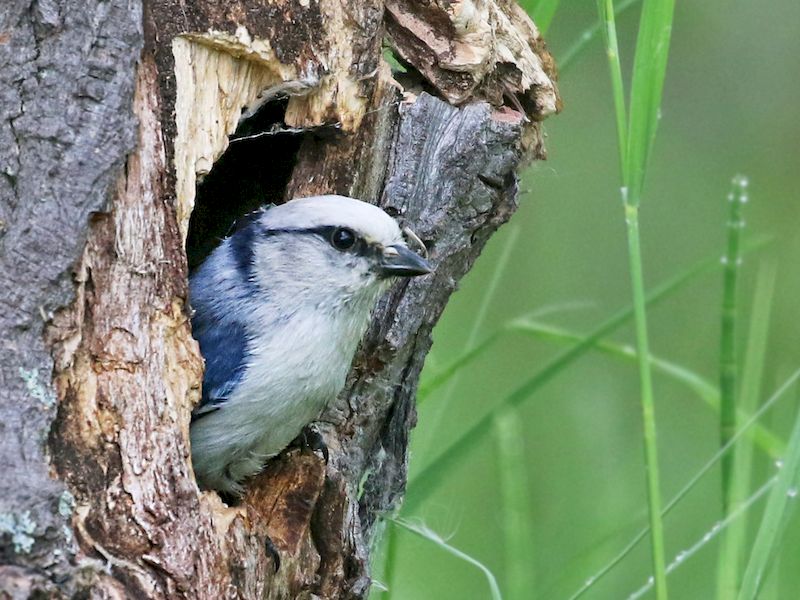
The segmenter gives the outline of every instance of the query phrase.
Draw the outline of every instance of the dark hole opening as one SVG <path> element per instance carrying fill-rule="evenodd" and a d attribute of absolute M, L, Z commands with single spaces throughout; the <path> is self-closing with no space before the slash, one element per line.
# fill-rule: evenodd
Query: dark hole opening
<path fill-rule="evenodd" d="M 210 172 L 198 183 L 194 209 L 190 218 L 186 249 L 190 274 L 208 256 L 224 237 L 231 234 L 238 219 L 266 204 L 283 202 L 285 191 L 293 171 L 303 136 L 295 132 L 281 132 L 288 99 L 267 102 L 250 117 L 240 123 L 230 140 L 228 148 L 214 164 Z"/>

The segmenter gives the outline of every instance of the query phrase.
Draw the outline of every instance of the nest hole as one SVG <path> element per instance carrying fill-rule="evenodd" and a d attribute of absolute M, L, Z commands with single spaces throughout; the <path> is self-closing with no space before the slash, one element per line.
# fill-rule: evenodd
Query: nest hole
<path fill-rule="evenodd" d="M 194 208 L 190 217 L 186 247 L 189 270 L 193 272 L 223 239 L 234 231 L 237 220 L 264 205 L 282 203 L 292 174 L 303 137 L 296 132 L 282 131 L 288 98 L 267 102 L 251 116 L 241 121 L 230 138 L 228 147 L 214 164 L 208 174 L 198 181 Z"/>

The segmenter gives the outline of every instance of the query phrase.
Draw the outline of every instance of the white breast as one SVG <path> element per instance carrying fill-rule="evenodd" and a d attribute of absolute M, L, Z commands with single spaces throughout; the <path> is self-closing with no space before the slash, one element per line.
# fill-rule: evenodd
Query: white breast
<path fill-rule="evenodd" d="M 281 323 L 273 323 L 268 332 L 256 337 L 250 348 L 252 355 L 243 378 L 226 403 L 217 410 L 193 422 L 191 433 L 195 472 L 202 485 L 235 493 L 240 491 L 238 482 L 260 470 L 265 460 L 283 450 L 301 431 L 306 425 L 318 418 L 323 409 L 342 389 L 358 343 L 368 323 L 372 299 L 365 299 L 370 306 L 349 306 L 332 313 L 326 310 L 306 310 L 292 314 Z"/>

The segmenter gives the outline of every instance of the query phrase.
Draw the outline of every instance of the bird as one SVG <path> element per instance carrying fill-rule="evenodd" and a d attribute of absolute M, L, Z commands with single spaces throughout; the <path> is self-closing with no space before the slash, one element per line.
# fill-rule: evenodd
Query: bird
<path fill-rule="evenodd" d="M 189 278 L 192 331 L 205 361 L 201 400 L 191 413 L 190 440 L 193 469 L 199 486 L 238 498 L 244 491 L 243 481 L 260 471 L 268 459 L 280 453 L 314 421 L 343 388 L 352 360 L 379 298 L 398 279 L 425 275 L 433 271 L 428 261 L 408 246 L 425 247 L 409 228 L 402 229 L 395 219 L 377 206 L 347 196 L 327 195 L 295 199 L 253 212 L 235 232 L 223 240 Z"/>

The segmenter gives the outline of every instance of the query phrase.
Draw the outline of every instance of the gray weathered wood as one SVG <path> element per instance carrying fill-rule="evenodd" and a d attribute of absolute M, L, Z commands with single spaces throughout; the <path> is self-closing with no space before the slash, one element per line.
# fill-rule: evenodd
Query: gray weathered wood
<path fill-rule="evenodd" d="M 83 251 L 90 214 L 106 207 L 112 185 L 134 145 L 135 123 L 131 110 L 136 61 L 142 42 L 141 7 L 140 2 L 52 1 L 35 2 L 7 0 L 0 11 L 0 472 L 0 529 L 3 533 L 2 560 L 55 576 L 65 573 L 71 547 L 69 521 L 71 508 L 70 495 L 63 483 L 50 477 L 46 441 L 56 409 L 56 395 L 51 383 L 52 358 L 43 338 L 43 327 L 54 311 L 75 296 L 71 270 Z"/>

